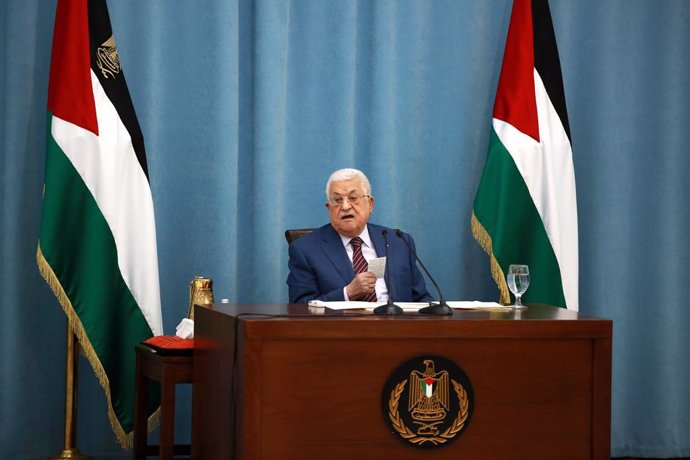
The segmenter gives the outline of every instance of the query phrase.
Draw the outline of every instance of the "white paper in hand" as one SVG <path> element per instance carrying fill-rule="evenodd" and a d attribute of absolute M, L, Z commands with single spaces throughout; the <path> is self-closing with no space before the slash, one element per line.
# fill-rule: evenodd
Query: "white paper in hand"
<path fill-rule="evenodd" d="M 383 278 L 385 269 L 386 257 L 378 257 L 380 258 L 375 258 L 368 261 L 368 271 L 374 273 L 377 278 Z"/>

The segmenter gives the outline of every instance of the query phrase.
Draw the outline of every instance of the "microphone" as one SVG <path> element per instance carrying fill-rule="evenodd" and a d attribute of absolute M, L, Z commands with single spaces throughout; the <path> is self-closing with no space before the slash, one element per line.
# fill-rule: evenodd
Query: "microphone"
<path fill-rule="evenodd" d="M 424 314 L 453 315 L 453 311 L 451 307 L 448 306 L 444 297 L 438 285 L 435 280 L 426 268 L 417 254 L 415 250 L 408 241 L 404 238 L 403 233 L 400 229 L 396 229 L 396 235 L 404 241 L 410 252 L 414 255 L 415 259 L 419 264 L 432 282 L 438 292 L 440 298 L 439 303 L 430 302 L 430 306 L 419 309 L 419 313 Z"/>
<path fill-rule="evenodd" d="M 386 257 L 384 279 L 388 290 L 388 299 L 387 304 L 376 307 L 373 312 L 374 314 L 383 315 L 393 315 L 402 314 L 403 312 L 401 307 L 393 303 L 392 296 L 392 291 L 390 281 L 390 274 L 388 266 L 389 262 L 388 257 L 389 257 L 388 250 L 389 243 L 387 237 L 388 232 L 385 228 L 382 232 L 385 243 L 385 255 Z"/>

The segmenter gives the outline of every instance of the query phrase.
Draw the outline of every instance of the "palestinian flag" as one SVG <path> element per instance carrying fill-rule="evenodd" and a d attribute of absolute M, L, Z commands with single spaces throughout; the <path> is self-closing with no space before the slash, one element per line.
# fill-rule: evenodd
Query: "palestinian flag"
<path fill-rule="evenodd" d="M 134 416 L 135 344 L 152 336 L 162 334 L 162 325 L 156 240 L 152 197 L 149 184 L 143 140 L 121 68 L 105 0 L 58 0 L 53 40 L 48 101 L 48 134 L 42 221 L 37 253 L 39 271 L 53 290 L 105 392 L 109 418 L 118 440 L 124 446 L 130 446 Z"/>
<path fill-rule="evenodd" d="M 514 0 L 511 18 L 493 113 L 493 120 L 487 159 L 475 199 L 472 218 L 472 231 L 475 238 L 490 256 L 491 271 L 500 291 L 500 302 L 509 303 L 510 299 L 505 277 L 509 264 L 528 264 L 531 276 L 530 285 L 523 299 L 529 303 L 543 303 L 578 310 L 578 233 L 575 182 L 569 128 L 558 53 L 547 0 Z"/>

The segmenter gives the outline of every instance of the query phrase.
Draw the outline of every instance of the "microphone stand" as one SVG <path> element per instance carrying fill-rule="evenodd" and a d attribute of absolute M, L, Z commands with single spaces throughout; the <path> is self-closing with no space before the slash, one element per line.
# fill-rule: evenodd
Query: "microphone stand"
<path fill-rule="evenodd" d="M 386 257 L 384 279 L 388 289 L 388 299 L 387 304 L 376 307 L 373 311 L 374 314 L 379 315 L 398 315 L 403 313 L 402 308 L 394 303 L 392 299 L 392 291 L 390 281 L 390 273 L 388 267 L 388 256 L 389 258 L 388 249 L 388 241 L 387 236 L 388 232 L 384 229 L 382 232 L 385 243 L 385 253 Z"/>
<path fill-rule="evenodd" d="M 453 311 L 451 307 L 447 305 L 446 300 L 442 297 L 440 297 L 439 303 L 430 302 L 430 306 L 422 308 L 418 310 L 418 313 L 423 314 L 446 315 L 452 315 Z"/>
<path fill-rule="evenodd" d="M 439 303 L 430 302 L 430 306 L 419 309 L 418 313 L 422 314 L 445 315 L 453 315 L 453 309 L 447 305 L 446 301 L 438 285 L 418 256 L 416 252 L 409 242 L 404 238 L 401 229 L 396 229 L 396 235 L 404 241 L 410 251 L 434 285 L 439 295 Z"/>

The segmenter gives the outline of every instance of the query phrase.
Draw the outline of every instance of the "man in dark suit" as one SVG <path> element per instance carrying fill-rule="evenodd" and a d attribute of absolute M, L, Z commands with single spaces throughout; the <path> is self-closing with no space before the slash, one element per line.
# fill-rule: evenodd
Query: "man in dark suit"
<path fill-rule="evenodd" d="M 374 204 L 369 181 L 362 171 L 348 168 L 335 171 L 327 181 L 326 192 L 330 223 L 295 241 L 289 246 L 289 274 L 287 279 L 290 303 L 306 303 L 315 299 L 325 301 L 359 300 L 385 302 L 391 294 L 394 301 L 407 302 L 432 300 L 426 289 L 424 279 L 415 262 L 414 256 L 392 229 L 368 223 Z M 390 286 L 367 269 L 369 260 L 385 255 L 384 229 L 388 231 L 388 268 L 390 272 Z M 411 235 L 403 234 L 404 238 L 414 247 Z"/>

